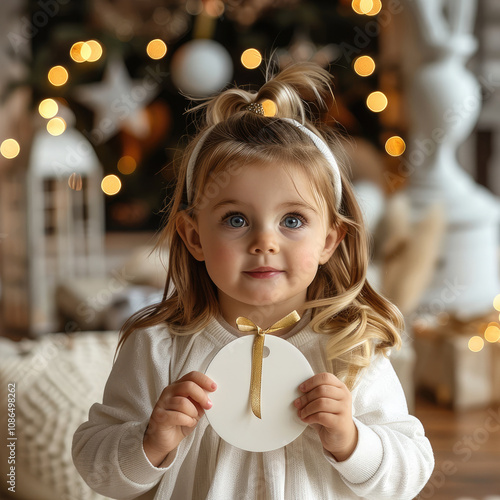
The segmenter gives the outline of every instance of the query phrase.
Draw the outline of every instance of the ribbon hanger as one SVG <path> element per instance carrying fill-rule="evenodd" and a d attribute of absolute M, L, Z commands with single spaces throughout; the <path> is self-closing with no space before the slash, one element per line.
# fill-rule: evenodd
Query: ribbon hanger
<path fill-rule="evenodd" d="M 270 333 L 292 326 L 300 320 L 300 317 L 296 310 L 294 310 L 286 316 L 273 324 L 272 326 L 264 330 L 257 325 L 251 320 L 245 317 L 239 317 L 235 320 L 239 330 L 245 332 L 256 332 L 252 350 L 252 368 L 250 390 L 250 398 L 252 411 L 257 418 L 261 419 L 261 385 L 262 379 L 263 351 L 265 339 L 265 334 Z"/>

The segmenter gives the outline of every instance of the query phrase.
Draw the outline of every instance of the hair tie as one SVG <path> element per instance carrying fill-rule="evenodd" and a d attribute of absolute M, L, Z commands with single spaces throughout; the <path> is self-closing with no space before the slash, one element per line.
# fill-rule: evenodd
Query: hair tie
<path fill-rule="evenodd" d="M 320 137 L 296 120 L 288 118 L 282 118 L 280 119 L 292 124 L 308 136 L 330 164 L 334 178 L 335 205 L 337 210 L 340 209 L 342 193 L 342 184 L 340 172 L 338 164 L 333 154 L 328 146 Z M 191 154 L 187 167 L 186 176 L 186 185 L 188 204 L 192 203 L 192 195 L 193 175 L 195 163 L 201 149 L 206 139 L 216 125 L 213 125 L 203 132 Z M 253 103 L 244 108 L 247 109 L 254 105 L 260 103 Z M 260 112 L 248 109 L 250 111 L 260 114 Z"/>
<path fill-rule="evenodd" d="M 249 104 L 243 108 L 243 109 L 253 113 L 259 115 L 265 116 L 265 112 L 262 103 L 255 102 Z"/>

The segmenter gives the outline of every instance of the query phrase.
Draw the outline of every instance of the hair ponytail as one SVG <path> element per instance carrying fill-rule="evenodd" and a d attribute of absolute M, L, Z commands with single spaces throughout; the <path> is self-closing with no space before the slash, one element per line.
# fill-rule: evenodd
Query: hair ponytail
<path fill-rule="evenodd" d="M 309 122 L 309 125 L 316 125 L 318 121 L 310 109 L 314 108 L 318 110 L 327 109 L 327 104 L 334 99 L 332 88 L 332 76 L 327 71 L 312 63 L 301 63 L 290 67 L 272 76 L 269 69 L 266 73 L 266 81 L 257 92 L 245 90 L 241 88 L 232 88 L 206 100 L 189 110 L 195 112 L 204 111 L 204 127 L 209 127 L 225 121 L 240 111 L 244 111 L 246 106 L 254 102 L 272 101 L 276 107 L 275 117 L 295 119 L 301 123 Z"/>

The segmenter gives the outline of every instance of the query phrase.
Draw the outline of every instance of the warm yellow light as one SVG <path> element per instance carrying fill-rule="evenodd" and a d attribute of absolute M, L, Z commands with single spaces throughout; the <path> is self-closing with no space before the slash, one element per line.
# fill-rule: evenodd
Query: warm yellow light
<path fill-rule="evenodd" d="M 361 15 L 365 13 L 361 10 L 361 0 L 352 0 L 351 6 L 352 8 L 356 13 Z"/>
<path fill-rule="evenodd" d="M 75 43 L 74 43 L 70 49 L 70 56 L 72 60 L 78 63 L 82 63 L 87 59 L 82 56 L 82 48 L 85 43 L 86 42 L 80 41 Z"/>
<path fill-rule="evenodd" d="M 405 141 L 401 137 L 397 136 L 393 136 L 386 141 L 385 145 L 385 149 L 387 153 L 391 156 L 395 157 L 399 156 L 403 154 L 406 148 Z"/>
<path fill-rule="evenodd" d="M 493 301 L 493 307 L 498 311 L 500 311 L 500 294 L 496 296 Z"/>
<path fill-rule="evenodd" d="M 277 112 L 276 104 L 271 100 L 267 99 L 261 102 L 264 111 L 264 115 L 270 117 L 272 117 L 276 115 L 276 110 Z"/>
<path fill-rule="evenodd" d="M 50 134 L 54 136 L 58 136 L 62 134 L 66 129 L 66 122 L 60 117 L 55 117 L 50 120 L 47 124 L 47 130 Z"/>
<path fill-rule="evenodd" d="M 76 173 L 72 173 L 68 180 L 68 184 L 71 189 L 77 191 L 81 191 L 82 189 L 82 184 L 83 186 L 81 175 Z"/>
<path fill-rule="evenodd" d="M 482 350 L 484 346 L 484 342 L 482 338 L 478 336 L 474 336 L 469 339 L 468 346 L 469 350 L 473 352 L 478 352 Z"/>
<path fill-rule="evenodd" d="M 387 96 L 386 98 L 385 94 L 379 91 L 375 91 L 370 94 L 367 99 L 366 103 L 369 109 L 374 112 L 381 112 L 387 107 L 388 103 Z"/>
<path fill-rule="evenodd" d="M 354 65 L 354 69 L 357 74 L 364 77 L 369 76 L 374 73 L 375 67 L 375 63 L 373 59 L 369 56 L 360 56 L 355 60 Z"/>
<path fill-rule="evenodd" d="M 101 184 L 101 188 L 104 193 L 108 195 L 114 195 L 118 193 L 121 189 L 122 184 L 119 178 L 115 175 L 108 175 L 103 178 Z"/>
<path fill-rule="evenodd" d="M 256 48 L 251 48 L 244 51 L 241 56 L 241 61 L 244 67 L 248 69 L 255 69 L 261 64 L 262 60 L 262 55 Z"/>
<path fill-rule="evenodd" d="M 39 103 L 39 113 L 43 118 L 47 118 L 48 119 L 53 117 L 57 114 L 58 110 L 58 105 L 56 101 L 52 99 L 45 99 Z"/>
<path fill-rule="evenodd" d="M 367 14 L 374 8 L 374 4 L 373 0 L 360 0 L 359 4 L 359 8 L 362 12 L 363 14 Z"/>
<path fill-rule="evenodd" d="M 0 146 L 0 154 L 4 157 L 8 159 L 12 159 L 18 156 L 20 149 L 19 143 L 14 139 L 10 138 L 3 141 Z"/>
<path fill-rule="evenodd" d="M 146 50 L 149 57 L 155 60 L 161 59 L 166 55 L 167 51 L 167 46 L 163 40 L 159 39 L 154 39 L 149 42 Z"/>
<path fill-rule="evenodd" d="M 82 48 L 82 56 L 87 56 L 86 59 L 87 62 L 94 62 L 100 59 L 103 53 L 103 49 L 101 45 L 98 41 L 94 40 L 90 40 L 86 42 Z"/>
<path fill-rule="evenodd" d="M 499 326 L 488 326 L 485 331 L 484 333 L 484 337 L 488 342 L 492 343 L 496 342 L 500 340 L 500 328 L 497 327 Z"/>
<path fill-rule="evenodd" d="M 120 172 L 125 175 L 128 175 L 132 173 L 136 170 L 137 164 L 135 159 L 131 156 L 126 155 L 120 158 L 118 162 L 117 167 Z"/>
<path fill-rule="evenodd" d="M 364 13 L 369 16 L 374 16 L 378 14 L 381 10 L 382 8 L 382 4 L 381 0 L 372 0 L 372 8 Z"/>
<path fill-rule="evenodd" d="M 48 77 L 50 83 L 55 86 L 60 86 L 65 84 L 68 80 L 68 73 L 66 69 L 62 66 L 54 66 L 49 70 Z"/>
<path fill-rule="evenodd" d="M 81 46 L 80 53 L 82 58 L 86 61 L 88 61 L 92 54 L 92 50 L 91 47 L 88 42 L 86 42 Z"/>

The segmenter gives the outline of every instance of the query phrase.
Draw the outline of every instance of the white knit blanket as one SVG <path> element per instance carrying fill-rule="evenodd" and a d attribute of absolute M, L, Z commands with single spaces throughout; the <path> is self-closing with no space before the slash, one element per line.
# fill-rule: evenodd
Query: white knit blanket
<path fill-rule="evenodd" d="M 77 427 L 86 419 L 91 404 L 102 399 L 102 392 L 111 368 L 118 337 L 116 332 L 88 332 L 71 335 L 59 334 L 46 335 L 37 340 L 26 340 L 15 342 L 0 337 L 0 399 L 2 406 L 0 413 L 0 465 L 2 480 L 0 484 L 0 494 L 20 500 L 95 500 L 104 498 L 94 492 L 84 483 L 72 463 L 71 452 L 72 436 Z M 14 387 L 8 384 L 15 384 L 15 440 L 8 440 L 8 426 L 6 409 L 8 390 Z M 9 484 L 5 481 L 9 457 L 15 459 L 15 494 L 8 491 Z M 14 443 L 15 447 L 8 448 L 5 443 Z"/>

